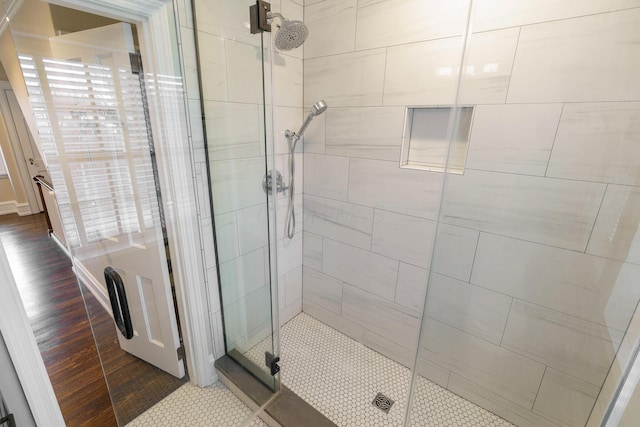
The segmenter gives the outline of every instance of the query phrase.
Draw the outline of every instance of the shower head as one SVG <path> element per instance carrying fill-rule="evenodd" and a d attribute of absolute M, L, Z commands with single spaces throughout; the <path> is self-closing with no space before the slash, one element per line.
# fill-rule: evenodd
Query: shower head
<path fill-rule="evenodd" d="M 308 28 L 303 22 L 296 20 L 288 20 L 278 13 L 268 12 L 268 18 L 273 18 L 277 17 L 281 19 L 282 22 L 278 30 L 275 35 L 275 46 L 282 51 L 288 51 L 296 48 L 302 45 L 308 36 Z"/>
<path fill-rule="evenodd" d="M 313 117 L 320 115 L 326 110 L 328 106 L 324 100 L 319 100 L 313 105 L 309 114 L 315 116 Z"/>
<path fill-rule="evenodd" d="M 324 100 L 318 100 L 312 107 L 309 113 L 298 132 L 295 134 L 300 138 L 303 134 L 307 127 L 313 119 L 313 118 L 322 114 L 326 110 L 328 106 Z"/>

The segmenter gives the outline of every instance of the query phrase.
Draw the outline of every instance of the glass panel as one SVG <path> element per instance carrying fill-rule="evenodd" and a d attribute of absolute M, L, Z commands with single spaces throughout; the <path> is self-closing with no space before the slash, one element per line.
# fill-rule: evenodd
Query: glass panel
<path fill-rule="evenodd" d="M 276 383 L 266 363 L 266 354 L 274 355 L 271 276 L 274 271 L 275 253 L 270 256 L 270 214 L 274 213 L 263 185 L 267 170 L 271 169 L 272 151 L 266 140 L 264 77 L 263 72 L 263 34 L 250 34 L 248 23 L 250 6 L 256 1 L 223 0 L 212 3 L 208 1 L 196 1 L 194 10 L 197 27 L 198 52 L 202 66 L 202 94 L 206 128 L 207 151 L 219 279 L 225 339 L 226 353 L 272 389 L 276 389 Z"/>
<path fill-rule="evenodd" d="M 457 105 L 475 106 L 465 172 L 461 175 L 447 174 L 430 276 L 410 413 L 410 425 L 432 424 L 434 389 L 454 408 L 464 405 L 487 424 L 496 415 L 513 424 L 523 426 L 598 426 L 638 334 L 636 307 L 640 297 L 637 241 L 639 198 L 640 95 L 638 49 L 632 41 L 640 36 L 640 8 L 626 9 L 601 2 L 569 4 L 497 1 L 474 2 L 470 37 L 465 55 Z M 445 424 L 462 425 L 465 420 L 459 411 L 448 410 Z"/>
<path fill-rule="evenodd" d="M 143 72 L 137 31 L 134 25 L 33 0 L 26 0 L 11 22 L 11 30 L 24 80 L 39 139 L 52 181 L 66 241 L 81 288 L 118 423 L 123 426 L 188 381 L 184 359 L 179 357 L 180 339 L 173 292 L 173 280 L 169 270 L 169 249 L 154 144 L 166 144 L 165 135 L 152 135 L 156 125 L 151 119 L 150 105 L 161 105 L 176 115 L 173 121 L 184 119 L 182 77 Z M 163 131 L 169 136 L 183 128 L 171 129 L 172 123 L 164 123 Z M 173 16 L 164 17 L 172 24 Z"/>

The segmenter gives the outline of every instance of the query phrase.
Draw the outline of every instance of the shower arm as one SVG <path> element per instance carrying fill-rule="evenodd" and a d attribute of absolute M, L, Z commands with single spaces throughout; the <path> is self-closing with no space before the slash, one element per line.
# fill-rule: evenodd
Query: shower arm
<path fill-rule="evenodd" d="M 283 15 L 279 13 L 275 12 L 268 11 L 267 14 L 267 19 L 281 18 L 279 19 L 282 21 L 286 20 L 285 19 Z"/>

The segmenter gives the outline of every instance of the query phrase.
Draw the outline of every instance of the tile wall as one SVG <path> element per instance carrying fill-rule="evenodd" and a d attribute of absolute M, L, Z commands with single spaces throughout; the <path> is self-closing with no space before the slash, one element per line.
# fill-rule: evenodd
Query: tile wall
<path fill-rule="evenodd" d="M 310 127 L 305 139 L 303 275 L 303 311 L 409 367 L 415 355 L 429 268 L 433 269 L 418 361 L 418 373 L 520 426 L 584 426 L 639 300 L 640 255 L 636 235 L 640 205 L 638 151 L 640 140 L 640 53 L 640 1 L 474 1 L 472 20 L 473 36 L 466 52 L 459 101 L 475 108 L 465 174 L 448 176 L 433 265 L 431 259 L 443 174 L 398 168 L 405 106 L 453 104 L 467 3 L 417 0 L 306 1 L 303 15 L 311 31 L 304 52 L 304 107 L 325 98 L 330 109 Z"/>

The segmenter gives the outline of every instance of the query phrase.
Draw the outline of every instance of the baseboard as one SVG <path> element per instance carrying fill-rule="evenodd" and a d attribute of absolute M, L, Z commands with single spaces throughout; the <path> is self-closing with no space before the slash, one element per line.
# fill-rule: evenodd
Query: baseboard
<path fill-rule="evenodd" d="M 32 214 L 30 207 L 27 203 L 19 203 L 21 204 L 16 204 L 16 212 L 17 212 L 19 216 L 27 216 Z"/>
<path fill-rule="evenodd" d="M 17 213 L 16 202 L 14 201 L 7 201 L 5 202 L 0 202 L 0 215 L 14 214 Z"/>
<path fill-rule="evenodd" d="M 75 258 L 74 259 L 73 268 L 72 268 L 77 277 L 90 291 L 106 311 L 113 317 L 110 301 L 105 287 Z"/>
<path fill-rule="evenodd" d="M 50 233 L 50 237 L 65 253 L 69 258 L 71 258 L 71 254 L 70 254 L 69 250 L 61 239 L 54 233 Z"/>
<path fill-rule="evenodd" d="M 0 202 L 0 215 L 15 214 L 22 216 L 26 216 L 32 214 L 28 203 L 17 203 L 15 200 L 11 201 Z"/>

